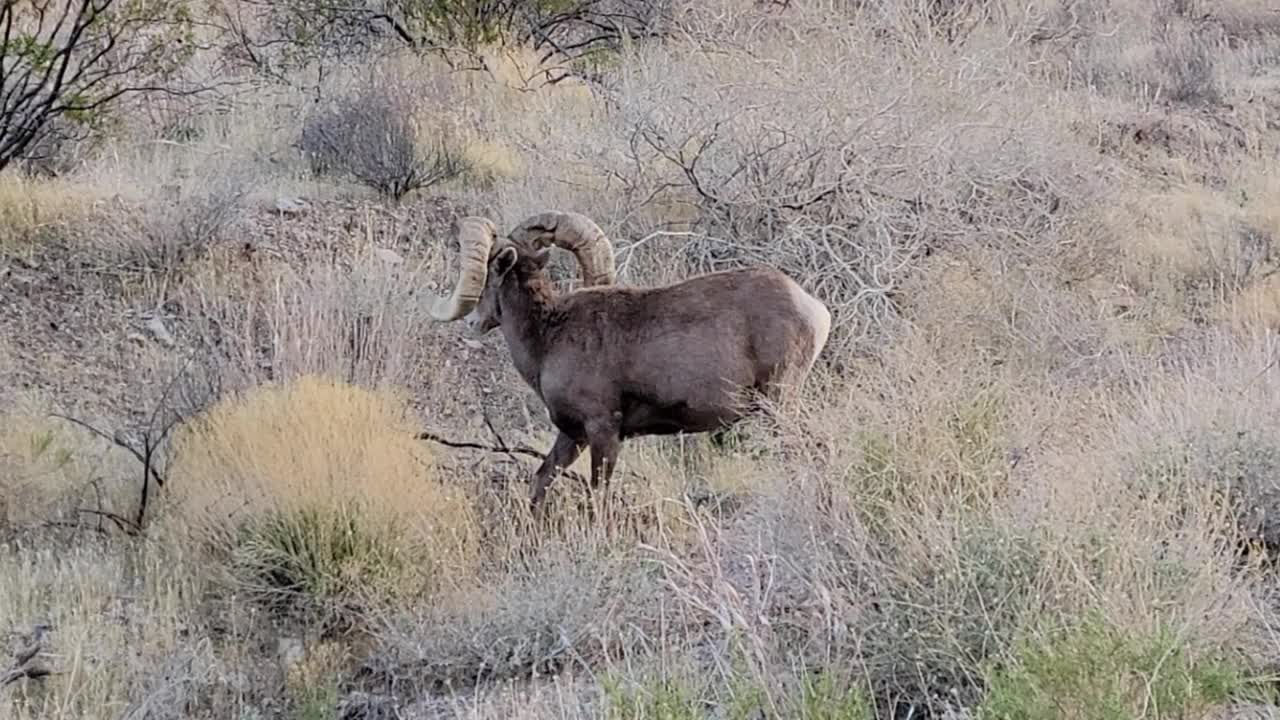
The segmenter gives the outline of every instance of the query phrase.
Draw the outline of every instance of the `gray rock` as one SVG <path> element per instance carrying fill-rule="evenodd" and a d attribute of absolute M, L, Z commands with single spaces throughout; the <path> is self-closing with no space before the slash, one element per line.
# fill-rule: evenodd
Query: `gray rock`
<path fill-rule="evenodd" d="M 274 209 L 281 214 L 289 216 L 297 216 L 307 213 L 311 208 L 310 204 L 299 198 L 295 198 L 284 196 L 280 196 L 275 200 Z"/>
<path fill-rule="evenodd" d="M 277 639 L 277 647 L 276 652 L 279 665 L 282 671 L 287 675 L 305 656 L 305 649 L 303 641 L 298 638 L 282 637 Z"/>
<path fill-rule="evenodd" d="M 391 265 L 398 265 L 403 263 L 403 258 L 397 253 L 389 249 L 383 248 L 378 248 L 374 250 L 374 254 L 382 261 Z"/>
<path fill-rule="evenodd" d="M 157 316 L 153 316 L 147 322 L 145 327 L 150 334 L 159 342 L 167 347 L 173 347 L 177 344 L 175 339 L 161 318 Z"/>

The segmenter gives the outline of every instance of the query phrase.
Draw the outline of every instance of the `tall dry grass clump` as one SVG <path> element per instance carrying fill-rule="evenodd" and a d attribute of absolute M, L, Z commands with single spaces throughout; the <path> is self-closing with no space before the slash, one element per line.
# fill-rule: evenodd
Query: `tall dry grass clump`
<path fill-rule="evenodd" d="M 316 238 L 305 229 L 296 231 L 302 242 L 320 244 L 325 257 L 302 262 L 298 257 L 262 252 L 245 264 L 237 249 L 215 255 L 198 265 L 174 295 L 189 309 L 190 332 L 207 352 L 203 366 L 222 386 L 244 388 L 263 382 L 284 381 L 311 374 L 337 377 L 355 385 L 404 387 L 419 382 L 447 384 L 446 374 L 432 371 L 442 363 L 441 325 L 432 321 L 427 311 L 435 287 L 446 280 L 441 224 L 428 205 L 423 213 L 405 206 L 395 213 L 352 205 L 339 227 Z M 386 246 L 403 243 L 415 248 L 415 255 L 407 259 Z"/>
<path fill-rule="evenodd" d="M 73 225 L 89 214 L 91 202 L 96 196 L 91 187 L 64 179 L 46 180 L 24 176 L 11 168 L 0 174 L 0 254 L 19 254 L 41 240 L 55 236 L 69 225 Z"/>
<path fill-rule="evenodd" d="M 185 714 L 179 709 L 206 706 L 230 708 L 243 703 L 236 685 L 237 664 L 231 649 L 241 638 L 230 637 L 222 644 L 192 639 L 201 629 L 197 606 L 204 587 L 198 572 L 198 559 L 162 542 L 143 547 L 125 542 L 50 544 L 46 537 L 10 545 L 0 559 L 0 632 L 27 631 L 38 621 L 53 626 L 36 664 L 54 672 L 42 682 L 8 685 L 0 693 L 0 716 L 14 720 L 70 720 L 135 717 L 176 718 Z M 3 658 L 7 670 L 11 658 L 7 646 Z"/>
<path fill-rule="evenodd" d="M 302 376 L 286 384 L 260 386 L 225 399 L 176 431 L 171 475 L 173 520 L 229 565 L 234 582 L 262 595 L 303 593 L 323 599 L 366 593 L 376 597 L 436 589 L 450 583 L 467 570 L 473 552 L 470 508 L 458 490 L 434 478 L 432 455 L 416 436 L 402 400 L 389 390 L 367 390 L 322 376 Z"/>

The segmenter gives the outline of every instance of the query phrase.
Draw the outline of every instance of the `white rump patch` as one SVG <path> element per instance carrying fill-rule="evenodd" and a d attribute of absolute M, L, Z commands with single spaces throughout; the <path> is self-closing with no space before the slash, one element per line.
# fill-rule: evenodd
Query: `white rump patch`
<path fill-rule="evenodd" d="M 830 311 L 818 300 L 793 281 L 790 285 L 793 300 L 801 315 L 807 319 L 814 337 L 814 348 L 812 356 L 808 360 L 808 365 L 812 367 L 828 340 L 831 328 L 832 318 Z"/>

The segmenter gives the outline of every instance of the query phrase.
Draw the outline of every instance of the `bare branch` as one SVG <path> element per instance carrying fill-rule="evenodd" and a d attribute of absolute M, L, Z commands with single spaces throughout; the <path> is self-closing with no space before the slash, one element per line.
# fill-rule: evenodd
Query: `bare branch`
<path fill-rule="evenodd" d="M 113 512 L 86 508 L 78 508 L 77 513 L 90 515 L 109 520 L 119 529 L 129 535 L 134 536 L 139 535 L 141 528 L 132 521 Z"/>
<path fill-rule="evenodd" d="M 145 4 L 123 3 L 113 0 L 64 0 L 57 17 L 48 23 L 43 5 L 11 2 L 0 3 L 0 25 L 4 42 L 0 43 L 0 169 L 19 158 L 53 131 L 54 120 L 68 119 L 79 124 L 93 121 L 91 113 L 128 94 L 146 94 L 164 88 L 166 75 L 184 62 L 190 49 L 182 44 L 184 30 L 190 25 L 181 3 L 168 0 Z"/>
<path fill-rule="evenodd" d="M 0 687 L 4 687 L 17 681 L 23 679 L 41 679 L 56 673 L 42 666 L 29 665 L 25 667 L 11 669 L 0 676 Z"/>
<path fill-rule="evenodd" d="M 138 460 L 149 472 L 153 480 L 162 488 L 165 483 L 165 478 L 153 467 L 149 463 L 143 450 L 139 450 L 121 438 L 110 435 L 86 422 L 76 418 L 58 413 L 50 413 L 50 416 L 65 420 L 81 427 L 97 435 L 126 450 Z"/>

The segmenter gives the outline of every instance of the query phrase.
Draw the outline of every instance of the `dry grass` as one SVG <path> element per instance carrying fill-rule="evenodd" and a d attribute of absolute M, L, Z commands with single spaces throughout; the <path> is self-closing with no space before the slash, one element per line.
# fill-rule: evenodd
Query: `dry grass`
<path fill-rule="evenodd" d="M 8 718 L 126 717 L 132 707 L 153 695 L 169 718 L 179 716 L 167 707 L 180 706 L 211 686 L 227 668 L 221 666 L 206 643 L 191 642 L 189 599 L 198 588 L 181 566 L 191 558 L 146 551 L 135 554 L 122 548 L 85 546 L 58 551 L 31 545 L 17 546 L 2 560 L 6 581 L 0 593 L 0 611 L 13 630 L 27 630 L 31 622 L 51 622 L 57 629 L 47 647 L 43 664 L 60 672 L 41 687 L 8 688 L 3 707 Z"/>
<path fill-rule="evenodd" d="M 90 189 L 68 181 L 40 180 L 25 177 L 15 171 L 0 173 L 0 229 L 0 251 L 17 254 L 42 238 L 83 220 L 88 213 L 93 196 Z"/>
<path fill-rule="evenodd" d="M 0 504 L 0 538 L 7 537 L 10 532 L 33 529 L 49 523 L 95 528 L 110 527 L 110 522 L 94 512 L 106 512 L 129 518 L 134 517 L 138 501 L 137 485 L 140 475 L 136 462 L 120 449 L 63 419 L 48 415 L 49 399 L 31 394 L 16 395 L 0 417 L 0 494 L 5 498 Z"/>
<path fill-rule="evenodd" d="M 192 334 L 209 353 L 205 369 L 229 387 L 245 387 L 270 378 L 282 381 L 313 373 L 337 377 L 358 385 L 403 387 L 414 382 L 449 384 L 437 367 L 443 360 L 438 345 L 449 341 L 425 311 L 444 278 L 444 236 L 437 236 L 439 217 L 412 209 L 393 214 L 355 203 L 347 209 L 344 229 L 300 230 L 292 237 L 277 237 L 276 242 L 249 248 L 253 256 L 246 261 L 242 248 L 227 248 L 192 267 L 186 282 L 173 293 L 189 312 L 185 319 Z M 404 260 L 395 247 L 413 247 L 419 255 Z M 306 244 L 300 248 L 287 246 L 296 238 Z M 275 226 L 285 233 L 290 230 L 287 223 Z"/>
<path fill-rule="evenodd" d="M 411 592 L 458 582 L 475 558 L 475 531 L 470 509 L 458 490 L 432 478 L 434 463 L 428 448 L 418 440 L 406 405 L 390 391 L 368 391 L 328 378 L 305 375 L 284 386 L 263 386 L 224 400 L 184 426 L 175 439 L 171 471 L 182 483 L 173 493 L 174 522 L 215 551 L 228 552 L 239 580 L 267 594 L 302 590 L 323 596 L 359 590 L 373 594 Z"/>
<path fill-rule="evenodd" d="M 1280 471 L 1280 289 L 1274 113 L 1280 108 L 1280 18 L 1263 2 L 967 2 L 940 14 L 917 2 L 757 4 L 717 0 L 683 5 L 673 37 L 626 46 L 593 79 L 546 84 L 531 48 L 489 48 L 453 69 L 436 54 L 387 53 L 319 77 L 321 97 L 340 96 L 370 77 L 394 78 L 414 142 L 447 143 L 468 171 L 391 205 L 343 178 L 313 175 L 303 144 L 316 67 L 293 87 L 262 84 L 217 113 L 178 101 L 135 107 L 89 161 L 61 179 L 0 178 L 5 248 L 63 249 L 89 272 L 137 278 L 177 338 L 170 365 L 192 351 L 213 403 L 181 425 L 163 455 L 169 480 L 143 539 L 44 525 L 75 518 L 90 500 L 116 513 L 136 511 L 136 463 L 43 415 L 73 398 L 37 398 L 5 413 L 0 448 L 0 617 L 17 629 L 45 619 L 58 625 L 43 660 L 62 674 L 0 689 L 0 713 L 17 718 L 330 717 L 339 705 L 358 719 L 398 710 L 408 717 L 941 717 L 962 710 L 1029 719 L 1083 717 L 1112 690 L 1124 717 L 1195 716 L 1266 695 L 1261 679 L 1276 673 L 1276 473 Z M 422 425 L 454 439 L 547 447 L 552 430 L 495 336 L 471 343 L 424 312 L 457 263 L 448 225 L 461 213 L 490 215 L 503 227 L 548 207 L 583 211 L 615 241 L 622 283 L 657 284 L 709 269 L 761 262 L 780 265 L 832 306 L 839 327 L 800 403 L 742 425 L 723 446 L 677 439 L 629 440 L 611 492 L 590 500 L 571 478 L 557 481 L 541 522 L 526 509 L 532 458 L 437 448 L 416 439 Z M 20 309 L 60 285 L 0 285 L 0 302 Z M 266 212 L 281 195 L 311 202 L 299 215 Z M 572 262 L 558 256 L 552 277 L 571 286 Z M 1043 704 L 1047 687 L 1082 714 Z M 71 355 L 49 358 L 48 368 L 77 368 Z M 24 275 L 62 272 L 22 262 Z M 0 383 L 18 370 L 0 357 Z M 298 641 L 300 660 L 276 651 Z"/>

